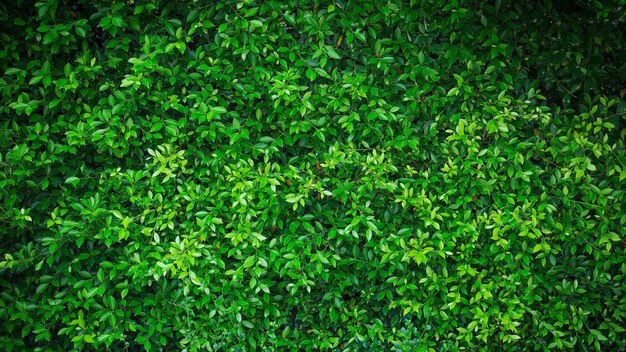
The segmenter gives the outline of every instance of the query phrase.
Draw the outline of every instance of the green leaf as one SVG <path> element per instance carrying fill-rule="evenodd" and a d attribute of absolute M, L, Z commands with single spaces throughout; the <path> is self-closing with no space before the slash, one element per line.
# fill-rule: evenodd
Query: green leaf
<path fill-rule="evenodd" d="M 80 181 L 81 180 L 77 177 L 73 176 L 66 178 L 65 183 L 68 184 L 66 183 L 72 184 L 75 188 Z"/>
<path fill-rule="evenodd" d="M 317 73 L 309 68 L 308 68 L 306 72 L 306 76 L 312 81 L 314 81 L 317 76 Z"/>
<path fill-rule="evenodd" d="M 608 340 L 606 336 L 604 336 L 599 330 L 593 329 L 591 329 L 589 330 L 596 339 L 598 339 L 598 341 L 606 341 Z"/>
<path fill-rule="evenodd" d="M 14 75 L 22 72 L 24 71 L 18 68 L 10 68 L 5 71 L 5 75 Z"/>
<path fill-rule="evenodd" d="M 366 37 L 364 33 L 357 31 L 352 33 L 354 34 L 354 36 L 361 41 L 364 42 L 366 41 Z"/>
<path fill-rule="evenodd" d="M 333 47 L 327 45 L 326 47 L 325 45 L 326 51 L 327 53 L 330 58 L 335 59 L 340 59 L 340 57 Z"/>
<path fill-rule="evenodd" d="M 151 128 L 150 129 L 150 133 L 155 133 L 159 131 L 163 128 L 164 124 L 162 122 L 158 122 L 154 124 L 153 124 Z"/>
<path fill-rule="evenodd" d="M 458 87 L 455 87 L 451 88 L 447 93 L 448 98 L 449 96 L 453 96 L 453 95 L 455 96 L 459 94 L 459 90 Z"/>
<path fill-rule="evenodd" d="M 421 65 L 422 64 L 425 62 L 425 56 L 423 52 L 424 51 L 420 51 L 417 55 L 418 61 Z"/>

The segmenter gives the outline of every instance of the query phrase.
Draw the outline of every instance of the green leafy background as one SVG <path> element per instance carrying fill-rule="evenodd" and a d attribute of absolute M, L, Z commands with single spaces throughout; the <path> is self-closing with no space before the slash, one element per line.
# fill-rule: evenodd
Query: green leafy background
<path fill-rule="evenodd" d="M 626 6 L 625 0 L 601 1 L 294 1 L 39 1 L 17 1 L 0 3 L 0 229 L 0 350 L 229 350 L 400 350 L 620 350 L 626 348 L 625 166 Z"/>

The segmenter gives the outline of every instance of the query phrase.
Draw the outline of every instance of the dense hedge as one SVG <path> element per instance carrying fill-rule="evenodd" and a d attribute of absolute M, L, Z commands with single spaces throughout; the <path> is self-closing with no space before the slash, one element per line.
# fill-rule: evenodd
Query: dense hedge
<path fill-rule="evenodd" d="M 626 21 L 624 1 L 343 1 L 134 1 L 48 0 L 35 3 L 17 0 L 0 4 L 0 208 L 0 350 L 297 350 L 492 350 L 626 349 L 625 165 Z"/>

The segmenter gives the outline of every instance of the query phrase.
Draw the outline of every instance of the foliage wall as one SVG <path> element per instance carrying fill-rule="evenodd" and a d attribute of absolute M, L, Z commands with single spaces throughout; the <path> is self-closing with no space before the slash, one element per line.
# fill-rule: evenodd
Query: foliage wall
<path fill-rule="evenodd" d="M 626 348 L 625 166 L 626 20 L 624 1 L 345 1 L 161 1 L 20 0 L 0 3 L 0 350 L 217 350 L 221 351 L 288 350 L 503 350 L 618 350 Z"/>

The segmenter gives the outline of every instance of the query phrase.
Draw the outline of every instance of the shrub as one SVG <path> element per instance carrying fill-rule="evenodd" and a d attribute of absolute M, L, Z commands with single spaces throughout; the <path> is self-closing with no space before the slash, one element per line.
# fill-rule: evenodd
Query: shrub
<path fill-rule="evenodd" d="M 249 1 L 47 1 L 0 4 L 0 91 L 0 349 L 5 350 L 336 350 L 479 350 L 625 349 L 625 229 L 624 82 L 624 2 L 542 2 L 523 4 L 511 1 Z"/>

